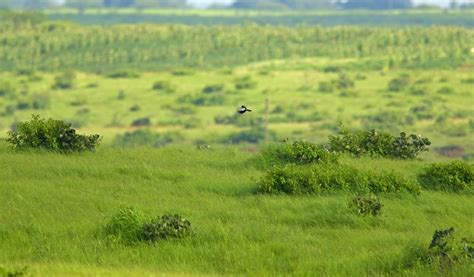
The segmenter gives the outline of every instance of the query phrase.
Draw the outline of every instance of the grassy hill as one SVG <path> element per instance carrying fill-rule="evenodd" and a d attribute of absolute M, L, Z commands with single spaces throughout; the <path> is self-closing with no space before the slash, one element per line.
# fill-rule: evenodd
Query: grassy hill
<path fill-rule="evenodd" d="M 100 149 L 97 153 L 65 155 L 36 152 L 16 153 L 7 152 L 3 144 L 0 152 L 0 209 L 5 212 L 0 213 L 0 263 L 12 270 L 27 266 L 30 274 L 44 276 L 60 276 L 65 274 L 142 275 L 236 274 L 265 275 L 286 274 L 305 275 L 310 274 L 333 275 L 437 275 L 437 268 L 407 267 L 407 260 L 416 248 L 427 248 L 435 230 L 454 227 L 458 238 L 474 236 L 472 195 L 424 191 L 418 196 L 407 194 L 382 194 L 383 212 L 381 217 L 361 217 L 351 212 L 347 205 L 353 194 L 337 192 L 316 196 L 293 196 L 256 194 L 256 180 L 265 172 L 255 155 L 230 147 L 199 151 L 193 148 L 179 147 L 159 149 L 144 148 L 129 150 Z M 145 243 L 127 245 L 109 240 L 100 232 L 108 220 L 120 207 L 134 206 L 150 214 L 179 213 L 190 220 L 195 231 L 195 235 L 182 241 L 162 241 L 155 245 Z M 344 158 L 342 162 L 361 168 L 394 171 L 413 179 L 427 164 L 421 161 L 402 161 L 364 158 L 358 159 Z M 450 269 L 450 273 L 459 276 L 468 276 L 472 271 L 472 265 L 466 264 Z"/>

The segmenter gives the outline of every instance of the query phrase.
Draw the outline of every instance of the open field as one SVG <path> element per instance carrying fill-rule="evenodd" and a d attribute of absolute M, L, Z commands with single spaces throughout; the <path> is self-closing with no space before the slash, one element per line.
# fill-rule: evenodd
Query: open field
<path fill-rule="evenodd" d="M 4 271 L 26 270 L 32 276 L 72 276 L 240 275 L 263 276 L 473 276 L 474 202 L 474 75 L 474 37 L 472 11 L 346 12 L 259 12 L 172 10 L 84 10 L 53 9 L 43 12 L 49 18 L 73 20 L 77 22 L 45 21 L 40 15 L 11 13 L 0 21 L 0 277 Z M 104 138 L 98 150 L 84 153 L 59 153 L 33 149 L 15 151 L 5 142 L 9 130 L 20 130 L 29 136 L 17 136 L 18 145 L 32 137 L 37 145 L 73 145 L 70 130 L 56 136 L 56 127 L 42 134 L 38 122 L 28 129 L 18 123 L 31 119 L 33 114 L 68 122 L 82 134 L 99 134 Z M 150 218 L 169 213 L 182 215 L 192 223 L 193 235 L 182 239 L 161 238 L 154 244 L 150 242 Z M 129 241 L 109 232 L 113 216 L 128 206 L 147 214 L 138 220 L 141 230 Z M 429 247 L 435 231 L 454 227 L 456 243 L 447 258 Z M 361 215 L 348 205 L 358 196 L 378 198 L 382 215 Z M 334 148 L 327 137 L 341 131 L 340 123 L 349 130 L 366 130 L 364 139 L 349 137 Z M 400 131 L 430 138 L 429 151 L 406 156 L 413 149 L 423 149 L 427 144 L 422 138 L 399 139 Z M 451 164 L 428 169 L 431 163 L 458 160 Z M 241 115 L 235 112 L 243 104 L 254 111 Z M 371 27 L 375 22 L 387 27 Z"/>
<path fill-rule="evenodd" d="M 81 274 L 131 275 L 172 274 L 240 274 L 263 275 L 285 274 L 352 275 L 379 274 L 430 275 L 430 268 L 404 268 L 403 260 L 409 252 L 409 246 L 427 247 L 435 229 L 454 227 L 458 237 L 474 237 L 472 220 L 474 207 L 471 194 L 458 194 L 423 191 L 420 196 L 387 194 L 380 196 L 384 206 L 383 214 L 380 218 L 360 217 L 349 211 L 347 204 L 352 195 L 345 193 L 333 193 L 321 196 L 271 196 L 256 194 L 256 180 L 263 172 L 256 161 L 255 156 L 230 147 L 201 151 L 185 147 L 154 149 L 119 150 L 103 149 L 98 152 L 80 155 L 65 155 L 42 153 L 9 153 L 2 147 L 0 158 L 0 205 L 2 212 L 0 216 L 0 263 L 13 267 L 29 266 L 31 274 L 60 276 L 65 272 Z M 165 241 L 153 246 L 145 243 L 132 246 L 108 241 L 99 233 L 108 217 L 123 206 L 134 206 L 151 213 L 160 214 L 167 212 L 182 214 L 190 220 L 195 230 L 194 236 L 181 242 Z M 345 159 L 344 163 L 362 167 L 395 170 L 411 178 L 425 166 L 421 161 L 364 160 Z M 459 276 L 467 276 L 474 269 L 467 264 L 450 273 Z"/>

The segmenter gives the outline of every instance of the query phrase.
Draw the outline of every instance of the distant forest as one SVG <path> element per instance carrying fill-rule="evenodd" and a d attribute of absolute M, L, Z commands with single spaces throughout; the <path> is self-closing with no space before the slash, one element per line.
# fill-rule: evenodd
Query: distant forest
<path fill-rule="evenodd" d="M 333 8 L 346 9 L 373 9 L 377 10 L 396 9 L 408 9 L 414 7 L 412 0 L 251 0 L 237 0 L 229 6 L 215 5 L 211 7 L 218 8 L 249 9 L 256 10 L 280 10 L 295 9 L 299 10 L 318 9 L 329 9 Z M 191 8 L 186 0 L 65 0 L 62 5 L 69 7 L 81 9 L 92 8 L 131 8 Z M 0 0 L 0 8 L 21 8 L 36 9 L 47 8 L 59 5 L 60 1 L 56 0 Z M 458 4 L 457 0 L 452 0 L 450 8 L 473 8 L 474 4 Z"/>

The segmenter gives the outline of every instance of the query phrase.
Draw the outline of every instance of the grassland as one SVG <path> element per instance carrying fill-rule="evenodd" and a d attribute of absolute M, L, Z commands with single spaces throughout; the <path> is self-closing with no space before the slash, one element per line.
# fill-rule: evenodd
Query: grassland
<path fill-rule="evenodd" d="M 427 247 L 434 230 L 454 226 L 458 237 L 474 237 L 472 220 L 474 207 L 472 195 L 423 191 L 420 196 L 404 195 L 382 195 L 384 210 L 381 218 L 362 218 L 349 211 L 347 204 L 352 194 L 337 193 L 321 196 L 268 196 L 255 194 L 256 180 L 263 172 L 254 155 L 229 147 L 200 151 L 187 147 L 176 147 L 160 149 L 145 148 L 130 150 L 102 149 L 98 152 L 79 155 L 64 155 L 34 152 L 28 153 L 10 153 L 2 146 L 0 158 L 0 205 L 2 212 L 0 216 L 0 262 L 10 268 L 30 267 L 29 272 L 35 275 L 59 276 L 65 274 L 107 275 L 198 274 L 239 274 L 262 275 L 286 274 L 305 275 L 405 275 L 412 276 L 437 274 L 429 268 L 404 268 L 404 260 L 410 253 L 410 246 Z M 150 245 L 145 243 L 133 246 L 111 242 L 101 235 L 101 229 L 109 216 L 123 206 L 134 206 L 150 213 L 162 214 L 168 212 L 182 214 L 190 220 L 195 230 L 194 236 L 181 242 L 171 241 Z M 425 166 L 421 161 L 406 162 L 389 160 L 347 159 L 343 162 L 359 167 L 395 170 L 412 178 Z M 458 276 L 467 276 L 474 270 L 468 264 L 449 273 Z"/>
<path fill-rule="evenodd" d="M 326 142 L 328 134 L 335 134 L 339 121 L 352 128 L 387 130 L 395 134 L 402 131 L 417 133 L 428 137 L 433 141 L 432 150 L 425 158 L 442 158 L 433 150 L 448 146 L 458 146 L 463 149 L 457 157 L 470 158 L 474 152 L 472 141 L 474 115 L 470 103 L 474 97 L 469 67 L 452 70 L 417 70 L 403 69 L 359 70 L 363 60 L 350 59 L 338 60 L 320 59 L 294 59 L 290 61 L 274 61 L 252 64 L 232 69 L 213 69 L 202 71 L 193 69 L 138 73 L 137 78 L 109 78 L 105 73 L 101 75 L 83 72 L 77 72 L 71 89 L 52 89 L 59 73 L 36 72 L 28 77 L 14 72 L 0 73 L 1 78 L 13 88 L 15 93 L 0 97 L 0 127 L 3 136 L 13 123 L 29 119 L 32 113 L 68 121 L 85 133 L 98 133 L 104 136 L 104 144 L 109 145 L 114 141 L 115 135 L 135 130 L 132 124 L 134 120 L 147 117 L 150 121 L 148 128 L 160 133 L 173 135 L 174 143 L 229 144 L 229 134 L 258 129 L 266 117 L 265 99 L 269 100 L 268 114 L 269 130 L 276 132 L 276 139 L 305 139 L 317 142 Z M 321 83 L 340 80 L 340 72 L 327 72 L 328 67 L 340 67 L 355 86 L 344 88 L 334 87 L 332 92 L 321 91 Z M 389 82 L 407 74 L 408 84 L 399 91 L 389 91 Z M 254 112 L 242 117 L 235 117 L 235 111 L 243 103 L 253 108 Z M 247 75 L 251 88 L 237 89 L 236 85 Z M 204 87 L 218 84 L 219 90 L 211 93 L 203 92 Z M 162 82 L 169 88 L 153 90 L 155 82 Z M 220 122 L 219 118 L 228 118 L 229 122 Z"/>

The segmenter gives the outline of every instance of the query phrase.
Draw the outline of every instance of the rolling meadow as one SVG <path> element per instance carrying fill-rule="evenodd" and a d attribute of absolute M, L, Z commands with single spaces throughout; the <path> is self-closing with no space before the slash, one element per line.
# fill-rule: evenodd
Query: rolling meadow
<path fill-rule="evenodd" d="M 91 9 L 81 13 L 66 9 L 46 11 L 42 14 L 4 12 L 0 24 L 0 276 L 66 276 L 246 275 L 259 276 L 287 275 L 318 276 L 472 276 L 474 251 L 474 108 L 474 35 L 470 10 L 457 15 L 429 12 L 429 18 L 416 13 L 390 13 L 379 26 L 374 26 L 376 12 L 359 12 L 361 22 L 348 26 L 353 16 L 342 12 L 314 13 L 242 13 L 230 11 L 114 11 L 109 14 Z M 101 139 L 84 142 L 75 132 L 63 133 L 80 146 L 68 151 L 63 135 L 54 137 L 62 124 L 37 118 L 63 120 L 80 134 L 99 134 Z M 236 114 L 241 105 L 246 105 L 252 112 Z M 314 20 L 319 26 L 294 20 Z M 415 24 L 424 17 L 427 24 Z"/>

